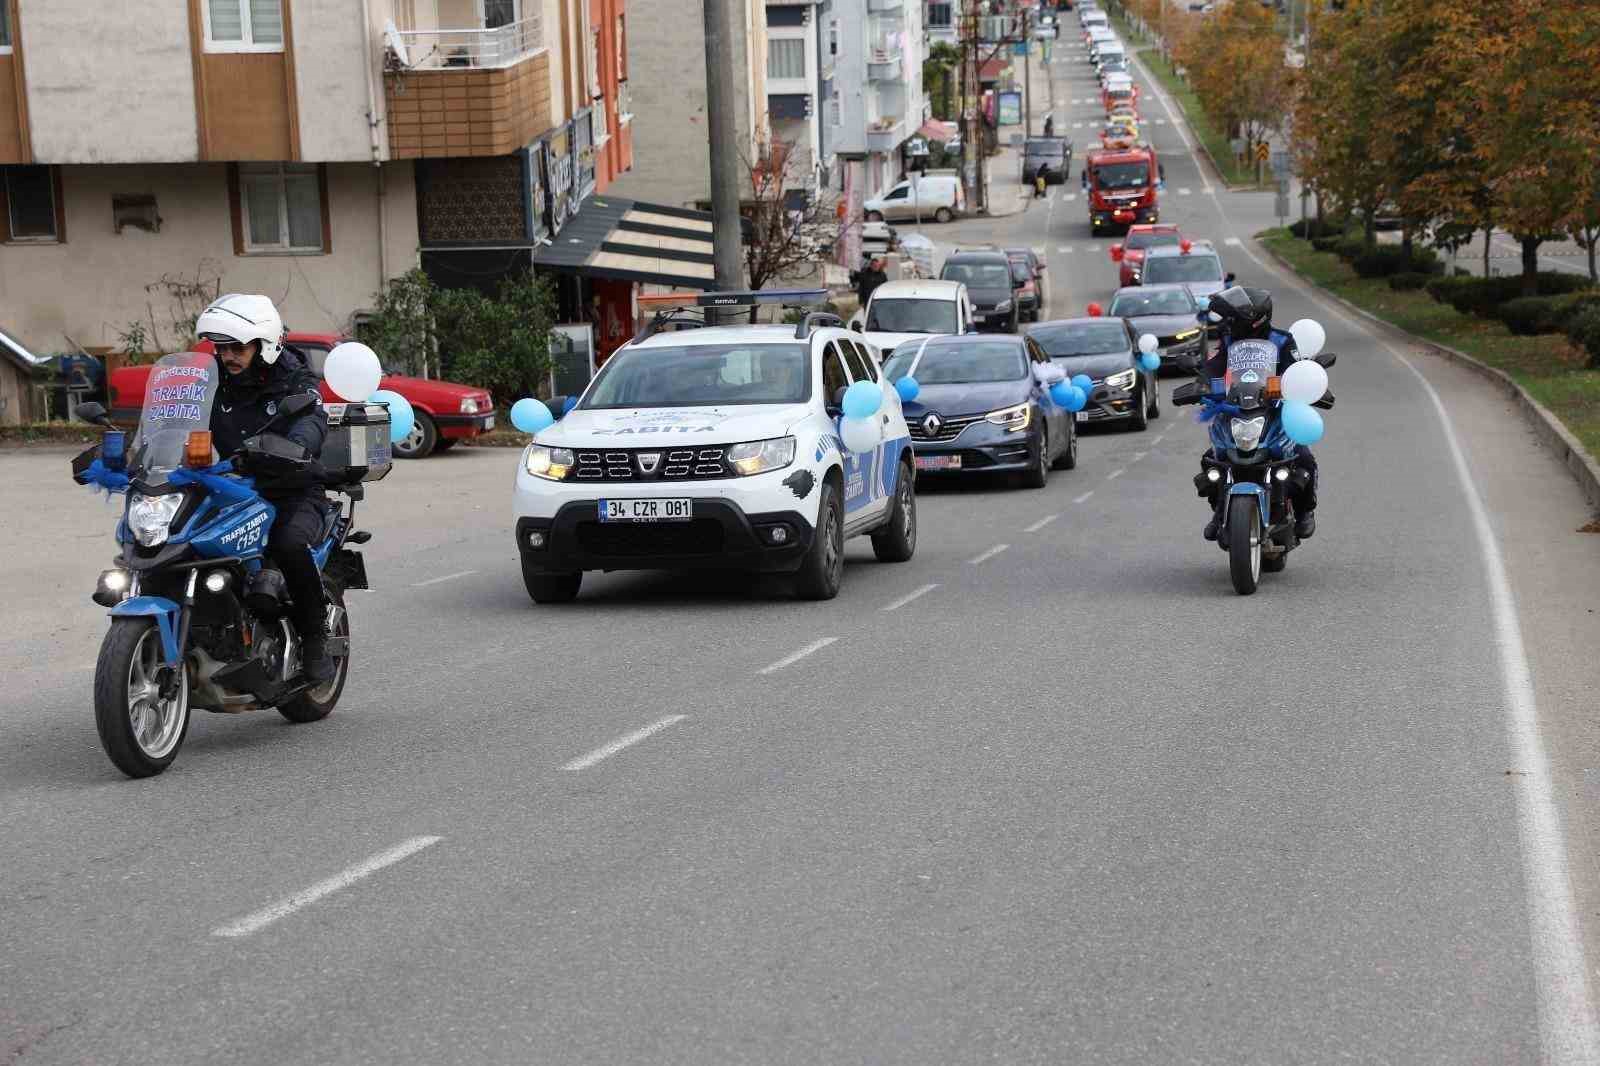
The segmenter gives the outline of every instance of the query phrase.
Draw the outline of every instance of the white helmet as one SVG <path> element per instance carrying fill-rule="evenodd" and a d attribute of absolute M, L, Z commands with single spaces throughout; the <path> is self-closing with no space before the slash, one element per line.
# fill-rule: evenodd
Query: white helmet
<path fill-rule="evenodd" d="M 204 310 L 197 319 L 196 334 L 205 339 L 245 343 L 261 341 L 260 356 L 265 364 L 274 364 L 281 353 L 284 331 L 281 318 L 272 301 L 264 295 L 229 294 L 220 297 Z"/>

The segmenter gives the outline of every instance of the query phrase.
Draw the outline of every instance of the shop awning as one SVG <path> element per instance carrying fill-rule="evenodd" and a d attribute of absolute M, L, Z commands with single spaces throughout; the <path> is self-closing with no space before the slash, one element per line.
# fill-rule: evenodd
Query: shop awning
<path fill-rule="evenodd" d="M 978 79 L 981 84 L 999 81 L 1000 76 L 1010 67 L 1010 58 L 993 57 L 983 62 L 979 70 Z"/>
<path fill-rule="evenodd" d="M 956 122 L 929 118 L 919 128 L 916 134 L 929 140 L 946 143 L 953 139 L 959 131 Z"/>
<path fill-rule="evenodd" d="M 595 195 L 584 202 L 576 218 L 569 221 L 549 245 L 542 245 L 534 251 L 534 265 L 550 269 L 571 270 L 584 275 L 707 290 L 715 287 L 711 213 L 642 202 L 606 195 Z"/>

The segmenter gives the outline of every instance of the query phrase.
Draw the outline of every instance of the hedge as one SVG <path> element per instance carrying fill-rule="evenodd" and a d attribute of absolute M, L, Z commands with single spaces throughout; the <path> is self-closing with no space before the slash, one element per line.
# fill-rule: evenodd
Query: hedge
<path fill-rule="evenodd" d="M 1325 219 L 1319 222 L 1316 218 L 1309 218 L 1293 223 L 1287 228 L 1294 237 L 1302 239 L 1313 239 L 1334 236 L 1342 236 L 1344 229 L 1344 224 Z"/>
<path fill-rule="evenodd" d="M 1522 279 L 1519 274 L 1484 278 L 1468 277 L 1436 278 L 1426 286 L 1428 293 L 1439 301 L 1448 303 L 1460 312 L 1494 317 L 1498 306 L 1522 296 Z M 1549 271 L 1537 273 L 1538 296 L 1556 296 L 1576 292 L 1591 287 L 1588 278 L 1582 275 Z"/>
<path fill-rule="evenodd" d="M 1433 274 L 1439 263 L 1437 256 L 1429 249 L 1413 248 L 1409 256 L 1400 245 L 1382 245 L 1369 251 L 1364 250 L 1352 259 L 1352 265 L 1359 276 L 1366 278 L 1385 277 L 1400 273 L 1412 273 Z"/>
<path fill-rule="evenodd" d="M 1526 336 L 1549 333 L 1563 333 L 1576 315 L 1592 306 L 1600 306 L 1600 293 L 1586 291 L 1554 296 L 1519 297 L 1500 304 L 1495 310 L 1495 316 L 1505 323 L 1513 334 Z"/>
<path fill-rule="evenodd" d="M 1413 271 L 1402 271 L 1389 275 L 1388 280 L 1389 287 L 1393 290 L 1400 291 L 1420 290 L 1435 278 L 1433 274 Z"/>
<path fill-rule="evenodd" d="M 1586 304 L 1570 318 L 1566 330 L 1567 336 L 1573 344 L 1586 350 L 1590 356 L 1589 367 L 1600 370 L 1600 303 L 1592 303 Z"/>

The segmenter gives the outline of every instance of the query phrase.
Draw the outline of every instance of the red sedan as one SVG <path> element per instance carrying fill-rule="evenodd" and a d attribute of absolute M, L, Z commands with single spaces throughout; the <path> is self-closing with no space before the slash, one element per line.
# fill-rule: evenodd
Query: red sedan
<path fill-rule="evenodd" d="M 495 427 L 493 399 L 484 389 L 448 382 L 385 373 L 379 387 L 400 394 L 414 407 L 417 425 L 410 436 L 393 447 L 396 457 L 419 458 L 448 449 L 461 440 L 470 439 Z M 143 405 L 151 369 L 150 365 L 123 367 L 112 372 L 108 381 L 108 404 L 113 420 L 130 423 L 136 422 Z M 303 353 L 319 379 L 329 351 L 336 345 L 351 338 L 332 333 L 289 333 L 285 342 Z M 323 382 L 321 389 L 325 401 L 342 402 Z M 201 340 L 196 350 L 210 352 L 210 342 Z"/>
<path fill-rule="evenodd" d="M 1111 246 L 1109 252 L 1111 259 L 1119 264 L 1119 288 L 1141 284 L 1142 268 L 1146 249 L 1158 246 L 1178 246 L 1182 240 L 1179 228 L 1171 224 L 1141 224 L 1130 226 L 1123 242 Z"/>

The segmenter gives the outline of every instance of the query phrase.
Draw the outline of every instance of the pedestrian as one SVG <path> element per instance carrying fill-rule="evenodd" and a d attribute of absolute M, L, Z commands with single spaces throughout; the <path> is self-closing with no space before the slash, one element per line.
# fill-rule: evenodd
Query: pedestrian
<path fill-rule="evenodd" d="M 1039 166 L 1034 179 L 1034 198 L 1043 198 L 1046 196 L 1048 165 L 1042 162 Z"/>
<path fill-rule="evenodd" d="M 871 296 L 875 289 L 888 280 L 884 267 L 884 260 L 874 257 L 856 276 L 856 286 L 860 305 L 863 310 L 867 307 Z"/>

